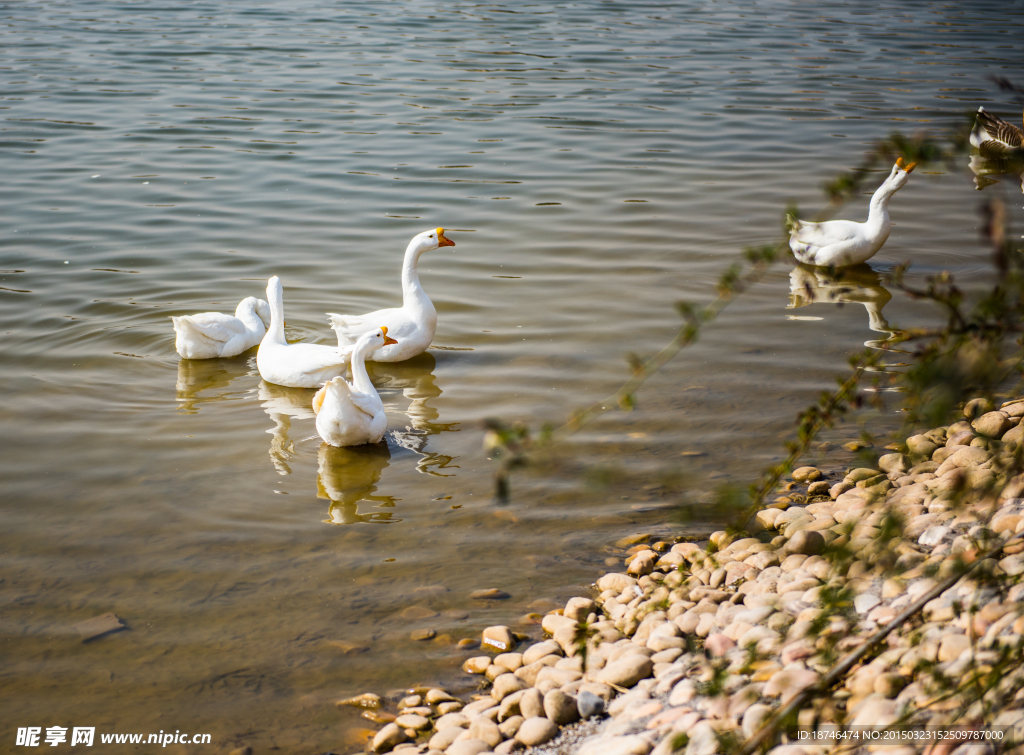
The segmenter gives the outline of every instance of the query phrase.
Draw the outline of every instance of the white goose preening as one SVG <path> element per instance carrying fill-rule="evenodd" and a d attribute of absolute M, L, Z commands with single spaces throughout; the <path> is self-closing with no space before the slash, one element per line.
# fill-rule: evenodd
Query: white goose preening
<path fill-rule="evenodd" d="M 382 402 L 367 373 L 365 361 L 369 354 L 388 345 L 396 345 L 396 340 L 387 336 L 388 327 L 382 326 L 360 336 L 351 352 L 352 384 L 339 376 L 331 379 L 317 392 L 312 401 L 313 410 L 316 414 L 316 427 L 322 439 L 332 446 L 352 446 L 379 442 L 386 431 L 388 422 Z"/>
<path fill-rule="evenodd" d="M 217 312 L 209 312 L 192 315 L 171 317 L 176 335 L 176 350 L 183 359 L 207 359 L 236 356 L 260 343 L 270 322 L 270 309 L 267 301 L 248 296 L 239 303 L 233 316 Z"/>
<path fill-rule="evenodd" d="M 327 313 L 332 327 L 337 332 L 339 347 L 345 350 L 352 346 L 361 335 L 383 325 L 398 343 L 373 352 L 368 358 L 374 361 L 385 362 L 403 361 L 425 351 L 434 337 L 437 320 L 436 311 L 419 280 L 417 266 L 420 255 L 437 247 L 455 246 L 454 242 L 445 237 L 443 228 L 437 228 L 415 235 L 408 245 L 405 254 L 402 272 L 403 306 L 399 308 L 384 309 L 358 316 Z"/>
<path fill-rule="evenodd" d="M 907 177 L 917 163 L 904 164 L 902 157 L 897 160 L 890 174 L 872 196 L 869 206 L 869 215 L 867 221 L 862 223 L 844 220 L 833 220 L 820 223 L 804 222 L 791 217 L 790 246 L 798 261 L 811 265 L 841 267 L 865 262 L 879 251 L 889 236 L 891 225 L 888 210 L 889 199 L 907 182 Z"/>
<path fill-rule="evenodd" d="M 969 139 L 971 144 L 982 152 L 1014 152 L 1024 150 L 1024 131 L 1017 127 L 991 114 L 982 107 L 979 107 L 975 126 L 970 135 Z"/>
<path fill-rule="evenodd" d="M 349 357 L 347 352 L 333 346 L 303 343 L 289 344 L 285 338 L 284 329 L 283 290 L 280 279 L 275 275 L 268 280 L 267 295 L 271 313 L 271 321 L 257 353 L 257 366 L 261 376 L 266 382 L 290 387 L 313 388 L 336 376 L 343 374 Z"/>

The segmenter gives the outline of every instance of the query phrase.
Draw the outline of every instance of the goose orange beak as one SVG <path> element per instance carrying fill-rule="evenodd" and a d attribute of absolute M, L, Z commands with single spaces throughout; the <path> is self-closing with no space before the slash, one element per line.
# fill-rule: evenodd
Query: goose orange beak
<path fill-rule="evenodd" d="M 384 335 L 385 339 L 384 341 L 384 345 L 396 344 L 399 342 L 394 339 L 387 336 L 387 327 L 382 325 L 380 329 Z"/>
<path fill-rule="evenodd" d="M 916 162 L 905 164 L 903 158 L 899 157 L 896 162 L 897 167 L 903 170 L 908 174 L 912 172 L 918 163 Z"/>
<path fill-rule="evenodd" d="M 444 235 L 444 228 L 438 228 L 436 229 L 438 236 L 438 247 L 455 246 L 455 243 L 446 237 Z"/>

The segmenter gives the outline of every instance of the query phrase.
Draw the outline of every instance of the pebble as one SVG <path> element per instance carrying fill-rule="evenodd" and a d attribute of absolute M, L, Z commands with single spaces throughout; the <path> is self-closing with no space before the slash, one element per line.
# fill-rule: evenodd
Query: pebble
<path fill-rule="evenodd" d="M 558 726 L 547 718 L 537 716 L 526 718 L 521 724 L 514 739 L 529 747 L 540 745 L 553 739 L 559 732 Z"/>
<path fill-rule="evenodd" d="M 484 647 L 489 647 L 497 649 L 502 652 L 510 650 L 515 644 L 515 640 L 510 629 L 506 626 L 492 626 L 483 630 L 481 644 Z"/>
<path fill-rule="evenodd" d="M 557 724 L 562 726 L 574 722 L 580 718 L 576 700 L 572 697 L 557 688 L 546 693 L 543 700 L 543 707 L 546 717 Z"/>
<path fill-rule="evenodd" d="M 445 751 L 445 755 L 476 755 L 492 751 L 492 747 L 482 740 L 470 738 L 454 742 Z"/>
<path fill-rule="evenodd" d="M 820 469 L 812 466 L 805 466 L 793 470 L 792 477 L 795 482 L 813 482 L 819 480 L 824 476 Z"/>
<path fill-rule="evenodd" d="M 407 737 L 403 729 L 395 723 L 389 723 L 382 728 L 374 737 L 372 741 L 371 747 L 374 752 L 385 752 L 394 748 L 394 746 L 405 741 Z"/>
<path fill-rule="evenodd" d="M 488 588 L 474 591 L 470 593 L 469 598 L 476 600 L 504 600 L 510 598 L 510 595 L 496 588 Z"/>
<path fill-rule="evenodd" d="M 584 719 L 588 719 L 603 714 L 605 709 L 605 700 L 601 697 L 588 690 L 581 690 L 576 701 L 579 716 Z"/>
<path fill-rule="evenodd" d="M 598 673 L 597 680 L 604 683 L 624 687 L 632 687 L 639 681 L 650 676 L 653 671 L 653 664 L 648 656 L 636 654 L 630 654 L 608 665 Z"/>

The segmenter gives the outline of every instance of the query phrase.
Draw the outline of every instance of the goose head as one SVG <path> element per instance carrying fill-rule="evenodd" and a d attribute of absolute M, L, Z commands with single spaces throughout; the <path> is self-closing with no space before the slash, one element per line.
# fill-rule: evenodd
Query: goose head
<path fill-rule="evenodd" d="M 409 245 L 410 249 L 418 256 L 424 252 L 432 250 L 440 247 L 453 246 L 456 244 L 445 236 L 443 228 L 435 228 L 421 233 L 413 237 Z"/>
<path fill-rule="evenodd" d="M 381 348 L 386 345 L 396 344 L 399 342 L 387 335 L 387 326 L 385 326 L 372 330 L 360 336 L 355 345 L 354 350 L 364 355 Z"/>
<path fill-rule="evenodd" d="M 893 167 L 889 179 L 893 191 L 896 191 L 906 184 L 909 175 L 914 169 L 918 162 L 906 163 L 902 157 L 899 157 Z"/>

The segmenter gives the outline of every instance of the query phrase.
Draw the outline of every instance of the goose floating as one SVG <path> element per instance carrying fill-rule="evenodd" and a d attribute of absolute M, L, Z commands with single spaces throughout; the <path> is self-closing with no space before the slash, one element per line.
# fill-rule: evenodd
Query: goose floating
<path fill-rule="evenodd" d="M 218 312 L 209 312 L 192 315 L 171 317 L 176 335 L 175 349 L 183 359 L 207 359 L 233 357 L 259 344 L 265 334 L 271 318 L 269 305 L 266 301 L 248 296 L 239 303 L 233 316 Z"/>
<path fill-rule="evenodd" d="M 975 126 L 970 135 L 969 139 L 971 144 L 982 152 L 999 153 L 1024 151 L 1024 131 L 979 107 Z"/>
<path fill-rule="evenodd" d="M 268 280 L 267 295 L 271 316 L 271 321 L 261 342 L 257 356 L 257 366 L 261 376 L 266 382 L 289 387 L 316 388 L 328 380 L 344 373 L 349 357 L 348 351 L 332 346 L 303 343 L 288 344 L 284 334 L 283 288 L 279 277 L 275 276 Z"/>
<path fill-rule="evenodd" d="M 790 217 L 790 248 L 799 261 L 808 265 L 840 267 L 862 263 L 874 256 L 886 242 L 891 228 L 888 207 L 890 199 L 906 182 L 917 163 L 904 164 L 902 157 L 897 160 L 890 174 L 872 196 L 869 206 L 868 221 L 861 223 L 845 220 L 835 220 L 818 223 L 806 222 Z"/>
<path fill-rule="evenodd" d="M 388 327 L 382 326 L 360 336 L 351 352 L 352 384 L 340 376 L 332 378 L 315 394 L 312 404 L 316 417 L 316 428 L 322 439 L 332 446 L 353 446 L 379 442 L 386 431 L 388 422 L 382 402 L 367 373 L 365 361 L 369 354 L 390 345 L 397 345 L 397 341 L 388 336 Z"/>
<path fill-rule="evenodd" d="M 346 351 L 353 346 L 361 335 L 382 326 L 386 326 L 393 339 L 390 345 L 372 353 L 368 358 L 380 362 L 392 362 L 403 361 L 425 351 L 434 337 L 437 321 L 436 310 L 420 283 L 417 267 L 419 258 L 423 253 L 440 247 L 455 246 L 454 242 L 445 237 L 443 228 L 438 228 L 415 235 L 408 245 L 405 254 L 402 273 L 403 307 L 384 309 L 359 316 L 327 313 L 330 322 L 337 335 L 339 348 Z"/>

